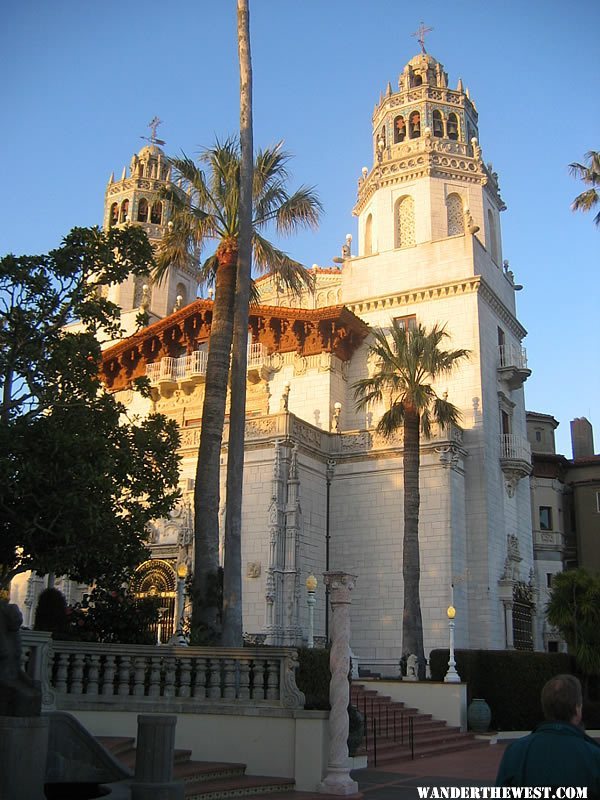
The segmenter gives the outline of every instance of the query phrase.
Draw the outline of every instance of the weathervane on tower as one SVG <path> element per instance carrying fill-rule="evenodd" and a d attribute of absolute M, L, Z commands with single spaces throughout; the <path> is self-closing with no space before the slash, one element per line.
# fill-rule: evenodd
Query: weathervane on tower
<path fill-rule="evenodd" d="M 430 32 L 434 30 L 432 27 L 425 27 L 424 23 L 422 20 L 419 27 L 415 32 L 410 35 L 416 37 L 420 44 L 422 53 L 424 54 L 426 53 L 425 44 L 425 35 Z"/>
<path fill-rule="evenodd" d="M 161 145 L 165 145 L 166 143 L 163 139 L 158 139 L 156 135 L 156 131 L 158 127 L 163 122 L 156 115 L 148 124 L 151 133 L 150 137 L 143 136 L 139 137 L 154 144 Z"/>

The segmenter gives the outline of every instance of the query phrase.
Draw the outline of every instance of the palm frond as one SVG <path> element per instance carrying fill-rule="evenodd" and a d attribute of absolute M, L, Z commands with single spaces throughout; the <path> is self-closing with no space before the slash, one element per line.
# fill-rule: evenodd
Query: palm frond
<path fill-rule="evenodd" d="M 315 229 L 318 225 L 323 208 L 314 187 L 301 187 L 286 200 L 278 208 L 275 215 L 277 229 L 280 234 L 288 234 L 302 227 Z"/>
<path fill-rule="evenodd" d="M 267 272 L 275 274 L 283 286 L 297 296 L 304 290 L 313 288 L 315 277 L 298 262 L 291 258 L 284 252 L 277 248 L 255 231 L 254 232 L 252 241 L 254 260 L 257 267 L 261 272 Z"/>

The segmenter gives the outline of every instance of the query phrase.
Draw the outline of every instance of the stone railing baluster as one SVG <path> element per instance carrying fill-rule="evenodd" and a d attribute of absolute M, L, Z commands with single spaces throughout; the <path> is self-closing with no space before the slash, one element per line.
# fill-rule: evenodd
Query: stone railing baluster
<path fill-rule="evenodd" d="M 118 685 L 117 694 L 122 697 L 130 695 L 130 677 L 131 657 L 128 655 L 121 655 L 119 660 L 118 675 L 117 679 Z"/>
<path fill-rule="evenodd" d="M 145 690 L 146 658 L 143 656 L 134 657 L 134 677 L 133 696 L 144 696 Z"/>
<path fill-rule="evenodd" d="M 206 696 L 206 658 L 197 658 L 195 661 L 195 669 L 194 680 L 192 690 L 192 697 L 204 700 Z"/>
<path fill-rule="evenodd" d="M 191 658 L 183 657 L 179 659 L 180 670 L 179 673 L 179 682 L 177 688 L 177 696 L 180 697 L 187 698 L 191 697 Z"/>
<path fill-rule="evenodd" d="M 149 686 L 148 695 L 152 697 L 160 696 L 161 672 L 161 656 L 152 656 L 151 659 Z"/>
<path fill-rule="evenodd" d="M 267 683 L 266 700 L 274 700 L 279 699 L 279 662 L 274 659 L 270 659 L 267 663 Z"/>
<path fill-rule="evenodd" d="M 73 658 L 70 687 L 70 694 L 82 694 L 83 690 L 83 678 L 85 655 L 84 653 L 76 653 Z"/>
<path fill-rule="evenodd" d="M 93 654 L 88 657 L 88 678 L 86 690 L 87 696 L 99 695 L 99 690 L 100 658 L 100 654 Z"/>
<path fill-rule="evenodd" d="M 107 655 L 104 664 L 103 679 L 101 693 L 104 696 L 110 696 L 114 695 L 114 682 L 115 674 L 116 656 L 112 655 Z"/>
<path fill-rule="evenodd" d="M 174 657 L 169 657 L 165 659 L 165 674 L 164 689 L 163 693 L 164 697 L 175 697 L 176 661 Z"/>
<path fill-rule="evenodd" d="M 208 698 L 213 699 L 221 699 L 221 661 L 217 658 L 211 658 L 209 662 L 208 671 Z"/>
<path fill-rule="evenodd" d="M 250 661 L 247 659 L 239 659 L 239 686 L 238 697 L 241 701 L 250 699 Z"/>
<path fill-rule="evenodd" d="M 57 656 L 57 660 L 58 666 L 57 666 L 55 686 L 57 691 L 62 692 L 67 692 L 67 684 L 69 665 L 71 657 L 69 653 L 59 653 Z"/>
<path fill-rule="evenodd" d="M 265 663 L 263 658 L 255 658 L 253 661 L 253 668 L 252 672 L 253 678 L 252 700 L 265 700 L 265 694 L 264 684 L 265 676 Z"/>
<path fill-rule="evenodd" d="M 224 682 L 223 699 L 231 699 L 236 697 L 236 660 L 229 658 L 224 660 Z"/>

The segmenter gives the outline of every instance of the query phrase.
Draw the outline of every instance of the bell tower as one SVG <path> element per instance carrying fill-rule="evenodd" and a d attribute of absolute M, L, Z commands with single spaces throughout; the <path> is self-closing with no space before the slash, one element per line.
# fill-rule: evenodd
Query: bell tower
<path fill-rule="evenodd" d="M 423 51 L 408 62 L 399 77 L 397 91 L 393 91 L 390 82 L 373 111 L 373 165 L 370 171 L 365 167 L 359 180 L 357 202 L 353 213 L 359 217 L 359 256 L 412 247 L 467 233 L 479 233 L 479 240 L 497 266 L 502 264 L 500 237 L 499 212 L 505 208 L 498 189 L 497 178 L 490 165 L 483 164 L 478 138 L 478 115 L 475 105 L 460 79 L 455 89 L 449 88 L 447 74 L 442 64 Z"/>
<path fill-rule="evenodd" d="M 129 224 L 143 226 L 151 243 L 156 246 L 168 227 L 171 209 L 170 202 L 164 196 L 166 190 L 177 191 L 177 186 L 171 182 L 171 172 L 167 158 L 159 145 L 164 145 L 163 141 L 156 137 L 156 128 L 160 122 L 157 117 L 150 123 L 151 133 L 148 142 L 130 161 L 129 170 L 124 166 L 120 180 L 115 181 L 113 172 L 110 177 L 105 194 L 104 229 Z M 108 297 L 122 308 L 122 321 L 128 333 L 133 330 L 135 317 L 142 309 L 147 312 L 152 323 L 195 299 L 199 279 L 195 270 L 171 266 L 160 284 L 153 283 L 151 276 L 131 276 L 119 286 L 110 287 Z"/>

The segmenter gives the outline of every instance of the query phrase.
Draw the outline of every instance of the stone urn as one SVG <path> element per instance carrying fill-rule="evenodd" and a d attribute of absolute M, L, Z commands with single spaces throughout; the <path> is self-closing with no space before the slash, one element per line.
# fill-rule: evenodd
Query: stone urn
<path fill-rule="evenodd" d="M 481 698 L 474 698 L 471 702 L 468 708 L 467 715 L 468 729 L 475 733 L 484 733 L 488 731 L 491 719 L 491 709 L 485 700 Z"/>

